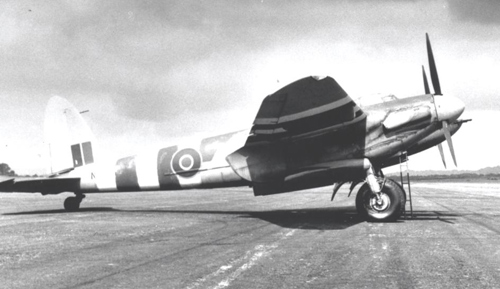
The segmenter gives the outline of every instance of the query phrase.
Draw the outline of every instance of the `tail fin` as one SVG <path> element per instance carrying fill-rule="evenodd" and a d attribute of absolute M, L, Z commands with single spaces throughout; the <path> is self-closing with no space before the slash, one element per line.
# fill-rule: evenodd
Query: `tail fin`
<path fill-rule="evenodd" d="M 45 142 L 48 147 L 50 162 L 50 169 L 51 173 L 71 170 L 75 168 L 91 164 L 95 162 L 93 149 L 93 145 L 95 139 L 90 129 L 85 122 L 77 109 L 65 99 L 61 97 L 55 96 L 50 99 L 46 108 L 45 115 L 44 129 L 45 133 Z"/>

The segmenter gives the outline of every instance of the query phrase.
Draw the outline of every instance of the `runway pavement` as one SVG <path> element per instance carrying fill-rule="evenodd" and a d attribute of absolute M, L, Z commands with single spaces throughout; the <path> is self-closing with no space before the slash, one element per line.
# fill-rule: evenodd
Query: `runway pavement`
<path fill-rule="evenodd" d="M 67 214 L 61 207 L 67 194 L 43 197 L 38 194 L 0 194 L 0 288 L 495 288 L 500 288 L 500 184 L 448 183 L 419 183 L 412 186 L 414 217 L 392 223 L 371 223 L 361 220 L 354 210 L 354 196 L 347 197 L 347 187 L 340 190 L 334 202 L 330 202 L 331 187 L 266 197 L 254 197 L 250 188 L 112 194 L 89 194 L 82 204 L 82 211 Z"/>

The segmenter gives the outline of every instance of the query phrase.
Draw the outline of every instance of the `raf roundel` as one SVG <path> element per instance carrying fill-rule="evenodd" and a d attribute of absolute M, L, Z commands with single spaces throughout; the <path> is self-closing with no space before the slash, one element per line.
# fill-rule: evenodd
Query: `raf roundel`
<path fill-rule="evenodd" d="M 193 149 L 189 148 L 178 151 L 175 155 L 172 160 L 172 168 L 175 173 L 183 177 L 190 177 L 194 175 L 199 171 L 201 164 L 201 157 L 199 153 Z"/>

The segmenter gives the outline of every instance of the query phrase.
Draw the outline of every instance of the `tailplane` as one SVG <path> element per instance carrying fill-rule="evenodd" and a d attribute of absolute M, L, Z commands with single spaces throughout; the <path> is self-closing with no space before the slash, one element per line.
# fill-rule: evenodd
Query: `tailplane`
<path fill-rule="evenodd" d="M 94 148 L 95 138 L 78 110 L 70 103 L 62 97 L 54 96 L 49 101 L 45 113 L 44 129 L 45 135 L 45 142 L 48 147 L 48 154 L 50 161 L 50 170 L 51 174 L 62 174 L 77 168 L 89 165 L 95 163 L 94 152 Z"/>

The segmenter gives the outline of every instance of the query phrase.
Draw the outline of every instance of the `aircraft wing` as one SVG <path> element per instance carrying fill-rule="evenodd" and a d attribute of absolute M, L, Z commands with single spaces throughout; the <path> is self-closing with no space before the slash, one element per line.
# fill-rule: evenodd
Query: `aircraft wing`
<path fill-rule="evenodd" d="M 295 138 L 316 133 L 315 135 L 333 131 L 361 120 L 366 117 L 362 111 L 333 78 L 329 77 L 306 77 L 288 85 L 268 96 L 264 99 L 254 121 L 250 136 L 247 143 L 262 141 L 273 141 L 287 139 L 291 137 Z"/>
<path fill-rule="evenodd" d="M 332 161 L 320 163 L 313 165 L 301 167 L 295 170 L 284 170 L 282 162 L 276 162 L 276 159 L 268 159 L 264 157 L 265 161 L 256 162 L 253 156 L 246 157 L 237 153 L 232 156 L 232 162 L 241 165 L 234 170 L 242 177 L 251 182 L 255 195 L 267 195 L 310 188 L 312 183 L 316 186 L 323 186 L 330 185 L 335 181 L 340 181 L 355 178 L 363 179 L 366 174 L 366 170 L 371 164 L 365 159 L 351 159 Z M 260 152 L 254 150 L 254 155 L 261 156 Z"/>
<path fill-rule="evenodd" d="M 325 142 L 345 142 L 354 137 L 353 131 L 361 126 L 366 119 L 366 115 L 361 109 L 347 94 L 332 77 L 307 77 L 290 84 L 265 98 L 262 103 L 255 119 L 249 136 L 244 146 L 226 157 L 227 161 L 238 175 L 252 184 L 256 195 L 270 194 L 293 190 L 301 186 L 294 183 L 300 183 L 323 182 L 315 178 L 332 180 L 331 175 L 337 168 L 348 167 L 364 167 L 360 164 L 324 163 L 320 166 L 313 166 L 314 163 L 321 163 L 325 161 L 321 155 Z M 290 157 L 294 156 L 293 164 Z M 301 154 L 308 157 L 301 158 Z"/>
<path fill-rule="evenodd" d="M 80 178 L 4 178 L 0 180 L 0 192 L 27 192 L 32 193 L 39 192 L 43 194 L 57 194 L 68 191 L 73 192 L 80 190 Z"/>

